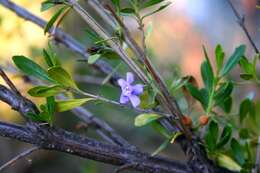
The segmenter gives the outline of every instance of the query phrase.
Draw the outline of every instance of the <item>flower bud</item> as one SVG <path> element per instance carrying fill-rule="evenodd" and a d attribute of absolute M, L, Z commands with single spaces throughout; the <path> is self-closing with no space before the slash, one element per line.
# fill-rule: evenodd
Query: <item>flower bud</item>
<path fill-rule="evenodd" d="M 182 119 L 182 123 L 185 125 L 190 127 L 192 125 L 192 121 L 190 117 L 186 115 L 184 115 Z"/>
<path fill-rule="evenodd" d="M 203 115 L 199 117 L 199 124 L 202 126 L 206 125 L 208 123 L 209 119 L 209 117 L 205 115 Z"/>

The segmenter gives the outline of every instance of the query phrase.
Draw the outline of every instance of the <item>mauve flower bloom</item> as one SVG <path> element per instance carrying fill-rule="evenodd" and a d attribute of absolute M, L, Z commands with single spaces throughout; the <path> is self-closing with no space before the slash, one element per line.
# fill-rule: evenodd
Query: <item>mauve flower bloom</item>
<path fill-rule="evenodd" d="M 121 79 L 120 80 L 119 78 L 118 83 L 121 88 L 122 92 L 120 98 L 120 103 L 125 104 L 130 101 L 133 106 L 133 107 L 137 107 L 140 103 L 140 100 L 138 96 L 143 93 L 143 85 L 141 84 L 131 85 L 134 81 L 134 76 L 131 72 L 127 72 L 126 79 L 127 80 Z"/>

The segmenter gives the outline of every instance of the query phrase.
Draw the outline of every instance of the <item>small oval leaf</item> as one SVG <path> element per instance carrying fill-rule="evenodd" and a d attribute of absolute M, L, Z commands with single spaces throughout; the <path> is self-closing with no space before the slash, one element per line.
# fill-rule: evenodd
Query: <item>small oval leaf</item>
<path fill-rule="evenodd" d="M 138 115 L 135 119 L 135 123 L 134 121 L 135 126 L 139 127 L 142 126 L 146 125 L 162 117 L 160 116 L 162 115 L 154 114 L 142 114 Z"/>
<path fill-rule="evenodd" d="M 74 99 L 68 100 L 56 101 L 56 111 L 58 112 L 62 112 L 70 110 L 80 106 L 86 103 L 87 102 L 94 100 L 96 99 L 93 98 L 86 98 L 82 99 Z"/>
<path fill-rule="evenodd" d="M 37 86 L 33 88 L 31 88 L 28 92 L 28 94 L 34 97 L 47 97 L 54 96 L 65 91 L 65 90 L 62 86 L 58 85 L 54 85 L 56 86 L 49 86 L 51 87 L 45 86 Z"/>
<path fill-rule="evenodd" d="M 71 76 L 70 75 L 66 70 L 61 67 L 57 66 L 58 67 L 53 67 L 48 70 L 48 75 L 58 83 L 63 86 L 66 87 L 70 87 L 75 89 L 79 89 L 78 88 L 75 83 Z"/>
<path fill-rule="evenodd" d="M 40 66 L 30 59 L 24 56 L 13 56 L 13 58 L 12 58 L 16 66 L 23 72 L 27 75 L 36 77 L 36 78 L 49 81 L 52 82 L 54 82 L 48 75 L 46 71 Z"/>

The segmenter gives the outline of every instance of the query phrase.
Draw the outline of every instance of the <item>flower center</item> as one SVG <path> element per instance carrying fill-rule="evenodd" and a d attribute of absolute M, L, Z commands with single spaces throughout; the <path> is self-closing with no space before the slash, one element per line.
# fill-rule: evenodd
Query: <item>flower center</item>
<path fill-rule="evenodd" d="M 130 96 L 132 92 L 132 87 L 128 85 L 124 88 L 124 90 L 123 94 L 127 96 Z"/>

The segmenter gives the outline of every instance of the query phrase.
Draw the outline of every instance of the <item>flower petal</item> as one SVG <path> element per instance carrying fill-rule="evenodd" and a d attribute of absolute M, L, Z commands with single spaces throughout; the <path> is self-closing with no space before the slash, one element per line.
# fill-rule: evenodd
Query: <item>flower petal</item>
<path fill-rule="evenodd" d="M 138 95 L 142 94 L 143 92 L 143 85 L 141 84 L 137 84 L 133 86 L 133 94 Z"/>
<path fill-rule="evenodd" d="M 133 73 L 129 72 L 127 72 L 126 79 L 126 81 L 130 84 L 134 82 L 134 77 Z"/>
<path fill-rule="evenodd" d="M 123 79 L 118 79 L 118 81 L 117 81 L 119 86 L 122 88 L 124 88 L 127 84 L 127 82 Z"/>
<path fill-rule="evenodd" d="M 131 95 L 129 98 L 133 106 L 133 107 L 137 107 L 140 103 L 140 101 L 139 97 L 135 95 Z"/>
<path fill-rule="evenodd" d="M 122 94 L 121 93 L 120 99 L 120 103 L 125 104 L 129 101 L 129 98 L 126 96 Z"/>

